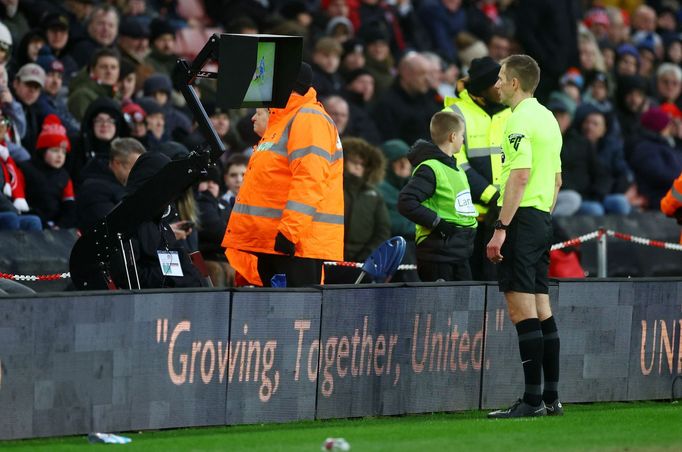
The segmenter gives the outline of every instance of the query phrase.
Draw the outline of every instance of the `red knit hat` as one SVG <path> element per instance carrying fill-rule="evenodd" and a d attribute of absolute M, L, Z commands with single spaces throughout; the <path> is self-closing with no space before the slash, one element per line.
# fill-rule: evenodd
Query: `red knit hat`
<path fill-rule="evenodd" d="M 640 121 L 643 127 L 654 132 L 658 133 L 665 129 L 669 124 L 671 120 L 670 116 L 666 112 L 659 108 L 655 107 L 648 110 L 641 115 Z"/>
<path fill-rule="evenodd" d="M 53 114 L 48 114 L 43 121 L 42 129 L 37 140 L 36 149 L 46 149 L 56 147 L 60 147 L 65 143 L 67 152 L 71 150 L 70 142 L 65 129 L 60 120 L 59 117 Z"/>

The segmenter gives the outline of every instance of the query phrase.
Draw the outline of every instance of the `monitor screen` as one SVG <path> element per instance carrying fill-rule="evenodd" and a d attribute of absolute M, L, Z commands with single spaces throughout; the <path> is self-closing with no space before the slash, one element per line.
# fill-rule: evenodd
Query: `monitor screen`
<path fill-rule="evenodd" d="M 254 74 L 243 101 L 254 104 L 268 102 L 272 101 L 274 74 L 275 52 L 275 42 L 258 42 L 257 55 L 257 62 Z"/>

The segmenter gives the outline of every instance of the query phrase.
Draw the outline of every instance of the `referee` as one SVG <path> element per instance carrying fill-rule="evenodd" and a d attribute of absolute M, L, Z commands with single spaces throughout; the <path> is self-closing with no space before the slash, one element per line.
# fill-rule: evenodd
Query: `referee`
<path fill-rule="evenodd" d="M 535 60 L 527 55 L 512 55 L 501 62 L 501 67 L 496 85 L 500 93 L 501 102 L 511 107 L 512 113 L 507 122 L 503 140 L 502 171 L 500 178 L 500 215 L 495 224 L 495 231 L 486 249 L 488 259 L 499 264 L 498 279 L 500 291 L 504 293 L 511 320 L 517 330 L 521 359 L 524 371 L 525 389 L 523 396 L 508 409 L 493 411 L 487 415 L 491 418 L 512 418 L 564 414 L 557 392 L 559 376 L 559 339 L 556 325 L 551 311 L 548 289 L 549 250 L 552 234 L 551 215 L 561 183 L 561 159 L 562 135 L 554 115 L 532 96 L 540 80 L 540 70 Z M 544 392 L 542 388 L 542 374 L 544 370 Z"/>

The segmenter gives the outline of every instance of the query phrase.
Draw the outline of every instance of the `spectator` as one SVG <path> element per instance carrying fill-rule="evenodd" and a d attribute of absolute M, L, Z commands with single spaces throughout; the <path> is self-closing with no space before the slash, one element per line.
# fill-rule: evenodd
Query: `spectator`
<path fill-rule="evenodd" d="M 147 130 L 146 121 L 146 113 L 142 107 L 138 104 L 133 102 L 127 102 L 122 107 L 122 111 L 125 120 L 130 130 L 130 135 L 138 141 L 144 144 L 146 141 Z"/>
<path fill-rule="evenodd" d="M 598 158 L 611 180 L 602 204 L 593 214 L 598 215 L 608 214 L 625 215 L 629 214 L 632 207 L 627 196 L 632 196 L 633 180 L 632 172 L 625 159 L 622 138 L 608 133 L 611 126 L 609 117 L 592 105 L 586 104 L 576 111 L 575 125 L 582 133 L 585 138 L 595 147 Z"/>
<path fill-rule="evenodd" d="M 249 160 L 249 157 L 241 154 L 233 154 L 228 158 L 222 175 L 224 184 L 226 188 L 226 192 L 221 197 L 221 201 L 229 208 L 230 212 L 236 201 L 236 198 L 242 185 Z"/>
<path fill-rule="evenodd" d="M 148 149 L 156 149 L 163 143 L 170 140 L 169 134 L 166 131 L 166 123 L 164 111 L 154 99 L 148 97 L 144 97 L 138 100 L 138 103 L 142 109 L 147 113 L 145 118 L 147 134 L 143 139 L 139 138 Z"/>
<path fill-rule="evenodd" d="M 488 55 L 498 63 L 511 54 L 511 40 L 508 34 L 500 30 L 492 32 L 487 42 Z"/>
<path fill-rule="evenodd" d="M 0 64 L 0 124 L 2 127 L 0 135 L 0 143 L 9 148 L 10 154 L 15 161 L 22 161 L 30 159 L 30 154 L 22 145 L 21 140 L 25 133 L 26 129 L 26 116 L 20 103 L 15 100 L 8 86 L 8 76 L 5 67 Z"/>
<path fill-rule="evenodd" d="M 584 24 L 597 41 L 608 39 L 609 34 L 608 34 L 611 23 L 607 13 L 603 8 L 597 7 L 589 10 L 585 15 L 583 22 Z"/>
<path fill-rule="evenodd" d="M 342 48 L 340 44 L 334 39 L 330 37 L 324 37 L 317 41 L 312 55 L 313 85 L 319 96 L 321 98 L 334 94 L 339 94 L 342 88 L 343 81 L 341 77 L 337 72 L 339 67 Z"/>
<path fill-rule="evenodd" d="M 77 226 L 82 231 L 87 230 L 108 214 L 123 198 L 125 194 L 125 187 L 130 171 L 140 155 L 145 152 L 144 147 L 136 140 L 132 138 L 116 138 L 111 143 L 108 166 L 99 165 L 93 169 L 89 176 L 78 189 L 76 201 L 77 219 Z"/>
<path fill-rule="evenodd" d="M 80 131 L 80 124 L 68 110 L 67 101 L 67 97 L 62 89 L 63 85 L 64 67 L 61 61 L 52 56 L 46 48 L 43 48 L 37 62 L 43 69 L 46 75 L 44 88 L 38 100 L 37 104 L 39 119 L 41 123 L 47 115 L 54 114 L 58 116 L 62 124 L 66 128 L 68 136 L 77 136 Z"/>
<path fill-rule="evenodd" d="M 375 81 L 375 88 L 376 96 L 378 97 L 388 90 L 394 80 L 394 61 L 389 48 L 387 34 L 379 28 L 365 31 L 361 36 L 365 44 L 365 67 L 373 77 Z"/>
<path fill-rule="evenodd" d="M 120 57 L 118 53 L 115 49 L 103 48 L 96 51 L 92 56 L 87 72 L 82 72 L 71 81 L 69 92 L 68 103 L 67 103 L 69 110 L 77 120 L 83 121 L 85 113 L 94 100 L 103 97 L 113 99 L 115 95 L 115 86 L 119 79 L 120 71 Z"/>
<path fill-rule="evenodd" d="M 350 121 L 349 105 L 342 97 L 336 95 L 325 98 L 322 102 L 323 106 L 334 122 L 341 137 L 345 137 L 347 127 Z"/>
<path fill-rule="evenodd" d="M 556 89 L 559 78 L 569 67 L 577 67 L 579 58 L 578 53 L 577 22 L 578 17 L 577 4 L 574 0 L 553 0 L 548 2 L 528 1 L 518 2 L 516 10 L 516 36 L 526 53 L 536 59 L 542 70 L 540 83 L 535 93 L 541 101 Z"/>
<path fill-rule="evenodd" d="M 72 177 L 77 184 L 89 177 L 91 171 L 96 171 L 97 166 L 106 166 L 109 159 L 111 141 L 117 137 L 125 137 L 130 133 L 121 110 L 117 103 L 111 99 L 103 97 L 95 100 L 88 108 L 84 116 L 81 126 L 81 139 L 77 150 L 69 154 L 71 161 L 67 161 Z"/>
<path fill-rule="evenodd" d="M 115 7 L 108 4 L 103 4 L 94 7 L 87 19 L 86 24 L 87 36 L 73 45 L 70 54 L 80 69 L 90 62 L 90 56 L 98 50 L 107 48 L 109 49 L 113 48 L 118 34 L 119 22 L 119 15 Z"/>
<path fill-rule="evenodd" d="M 342 45 L 343 51 L 340 62 L 339 72 L 346 81 L 349 82 L 347 76 L 354 71 L 365 67 L 366 62 L 365 57 L 365 48 L 363 42 L 356 38 L 345 41 Z"/>
<path fill-rule="evenodd" d="M 169 77 L 164 74 L 155 74 L 145 80 L 144 85 L 144 96 L 154 99 L 161 108 L 165 119 L 165 133 L 170 137 L 177 137 L 176 133 L 183 135 L 188 135 L 191 131 L 191 123 L 188 117 L 173 107 L 171 100 L 172 89 L 172 83 Z"/>
<path fill-rule="evenodd" d="M 118 46 L 121 56 L 121 61 L 130 63 L 136 69 L 144 63 L 144 60 L 149 52 L 149 27 L 135 17 L 125 17 L 121 22 L 119 29 L 119 34 L 117 40 Z M 154 71 L 150 68 L 149 73 Z"/>
<path fill-rule="evenodd" d="M 53 56 L 61 61 L 64 67 L 64 82 L 67 86 L 72 77 L 78 70 L 78 66 L 74 59 L 69 54 L 68 49 L 71 37 L 70 30 L 70 24 L 68 16 L 62 13 L 46 13 L 41 22 L 41 29 L 45 32 L 46 44 Z"/>
<path fill-rule="evenodd" d="M 36 105 L 45 84 L 45 72 L 41 67 L 34 63 L 28 63 L 19 69 L 14 80 L 13 85 L 15 97 L 23 108 L 26 120 L 26 131 L 22 138 L 22 145 L 32 156 L 35 149 L 35 145 L 39 131 L 38 114 L 38 105 Z"/>
<path fill-rule="evenodd" d="M 9 30 L 1 21 L 0 24 L 0 65 L 5 66 L 10 62 L 12 54 L 12 50 L 13 40 Z"/>
<path fill-rule="evenodd" d="M 163 19 L 156 18 L 151 21 L 149 40 L 151 50 L 145 61 L 153 68 L 155 72 L 171 76 L 175 67 L 178 56 L 175 52 L 176 45 L 175 38 L 175 30 L 171 24 Z"/>
<path fill-rule="evenodd" d="M 119 98 L 122 104 L 124 103 L 131 102 L 137 91 L 137 75 L 135 71 L 135 67 L 130 63 L 126 61 L 122 61 L 120 66 L 119 77 L 116 86 L 117 97 Z"/>
<path fill-rule="evenodd" d="M 23 175 L 10 155 L 7 147 L 0 145 L 0 186 L 2 189 L 0 195 L 0 230 L 15 230 L 38 231 L 42 231 L 42 226 L 39 216 L 28 214 L 29 210 L 28 204 L 25 198 L 25 188 Z M 0 121 L 0 132 L 5 126 L 4 121 Z"/>
<path fill-rule="evenodd" d="M 656 90 L 660 103 L 671 103 L 676 104 L 678 108 L 682 108 L 682 96 L 679 95 L 682 93 L 682 69 L 677 65 L 670 63 L 663 63 L 658 68 L 656 72 Z"/>
<path fill-rule="evenodd" d="M 66 15 L 69 21 L 69 38 L 72 43 L 74 43 L 86 38 L 87 34 L 85 25 L 87 19 L 93 10 L 95 4 L 90 0 L 72 0 L 55 5 L 58 13 Z"/>
<path fill-rule="evenodd" d="M 641 114 L 649 108 L 650 101 L 646 95 L 647 89 L 647 81 L 638 75 L 618 78 L 616 96 L 616 109 L 618 121 L 620 125 L 623 136 L 622 137 L 625 143 L 625 152 L 627 157 L 631 145 L 636 137 L 640 133 L 641 127 L 639 119 Z"/>
<path fill-rule="evenodd" d="M 457 59 L 457 50 L 454 43 L 457 35 L 461 32 L 466 30 L 467 24 L 467 16 L 460 0 L 425 0 L 419 7 L 418 12 L 419 16 L 424 24 L 428 24 L 428 29 L 431 37 L 431 41 L 434 49 L 448 60 L 453 61 Z"/>
<path fill-rule="evenodd" d="M 682 64 L 682 33 L 678 33 L 673 36 L 670 39 L 667 43 L 665 50 L 664 59 L 666 62 L 670 62 L 674 64 L 678 65 Z"/>
<path fill-rule="evenodd" d="M 348 74 L 343 97 L 348 104 L 350 118 L 349 123 L 345 131 L 346 135 L 358 137 L 362 138 L 374 145 L 378 145 L 381 141 L 381 136 L 374 120 L 371 116 L 369 106 L 374 94 L 374 80 L 371 74 L 367 71 L 363 69 L 358 69 Z"/>
<path fill-rule="evenodd" d="M 197 186 L 196 200 L 199 211 L 200 225 L 198 232 L 198 246 L 205 263 L 214 287 L 234 287 L 234 270 L 227 261 L 223 249 L 220 244 L 228 222 L 231 206 L 224 203 L 220 197 L 220 177 L 219 170 L 215 167 L 210 167 L 207 174 Z"/>
<path fill-rule="evenodd" d="M 0 7 L 0 20 L 10 29 L 14 42 L 20 41 L 24 35 L 29 31 L 29 25 L 23 11 L 19 7 L 19 0 L 4 0 Z"/>
<path fill-rule="evenodd" d="M 597 156 L 596 150 L 591 142 L 577 130 L 571 127 L 575 105 L 569 105 L 570 99 L 559 96 L 551 96 L 547 107 L 554 115 L 559 125 L 563 138 L 561 153 L 562 169 L 562 186 L 557 196 L 555 209 L 552 214 L 558 217 L 562 216 L 583 215 L 604 215 L 604 210 L 602 203 L 610 188 L 611 178 Z"/>
<path fill-rule="evenodd" d="M 400 61 L 398 71 L 398 78 L 387 92 L 378 101 L 372 115 L 379 121 L 377 124 L 383 140 L 398 138 L 408 143 L 414 143 L 417 139 L 428 137 L 428 126 L 430 118 L 440 107 L 429 94 L 428 75 L 428 61 L 422 56 L 414 52 L 410 52 Z"/>
<path fill-rule="evenodd" d="M 390 222 L 387 209 L 383 199 L 376 187 L 383 177 L 385 160 L 380 150 L 361 139 L 352 137 L 343 139 L 344 157 L 344 207 L 345 211 L 344 240 L 344 260 L 352 262 L 362 262 L 380 245 L 390 237 Z M 330 267 L 325 276 L 325 283 L 337 284 L 342 283 L 353 283 L 359 274 L 359 269 L 349 269 L 345 267 Z"/>
<path fill-rule="evenodd" d="M 636 48 L 630 44 L 626 43 L 616 48 L 615 73 L 617 77 L 628 76 L 634 76 L 639 74 L 641 59 L 640 54 Z"/>
<path fill-rule="evenodd" d="M 409 147 L 404 141 L 395 139 L 384 142 L 380 147 L 387 161 L 387 166 L 384 179 L 378 184 L 377 188 L 381 194 L 386 204 L 391 224 L 391 236 L 403 236 L 407 241 L 414 241 L 415 229 L 415 224 L 399 213 L 397 209 L 398 197 L 400 190 L 408 183 L 412 170 L 412 166 L 407 157 L 409 151 Z"/>
<path fill-rule="evenodd" d="M 641 116 L 643 131 L 639 140 L 635 145 L 630 160 L 633 170 L 638 193 L 646 200 L 643 207 L 652 210 L 659 210 L 661 200 L 682 170 L 682 149 L 676 148 L 671 135 L 672 122 L 670 116 L 660 108 L 651 108 Z"/>
<path fill-rule="evenodd" d="M 30 31 L 24 36 L 15 52 L 15 56 L 8 65 L 7 69 L 11 79 L 13 75 L 15 75 L 19 68 L 29 63 L 36 63 L 40 49 L 42 48 L 45 43 L 45 38 L 44 38 L 41 30 L 34 29 Z"/>
<path fill-rule="evenodd" d="M 56 115 L 50 114 L 45 119 L 42 125 L 42 129 L 36 144 L 36 152 L 31 160 L 23 163 L 22 167 L 26 182 L 26 197 L 35 212 L 41 218 L 44 229 L 59 229 L 72 228 L 76 226 L 75 196 L 74 187 L 68 172 L 64 167 L 67 153 L 72 149 L 65 129 Z"/>

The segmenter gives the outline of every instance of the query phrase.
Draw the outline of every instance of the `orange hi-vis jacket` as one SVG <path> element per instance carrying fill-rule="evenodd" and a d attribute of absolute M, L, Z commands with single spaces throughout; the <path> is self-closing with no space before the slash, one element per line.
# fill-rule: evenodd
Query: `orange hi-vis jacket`
<path fill-rule="evenodd" d="M 682 174 L 680 174 L 673 184 L 671 188 L 661 200 L 660 206 L 662 211 L 666 216 L 673 217 L 678 209 L 682 208 Z M 682 245 L 682 232 L 680 238 L 680 242 Z"/>
<path fill-rule="evenodd" d="M 251 284 L 262 285 L 257 270 L 257 261 L 253 253 L 280 254 L 273 249 L 278 231 L 295 244 L 295 257 L 343 261 L 344 220 L 343 167 L 343 151 L 336 126 L 317 99 L 315 90 L 311 87 L 304 96 L 292 92 L 285 109 L 272 109 L 265 134 L 251 156 L 245 176 L 234 205 L 222 244 L 231 265 Z"/>

